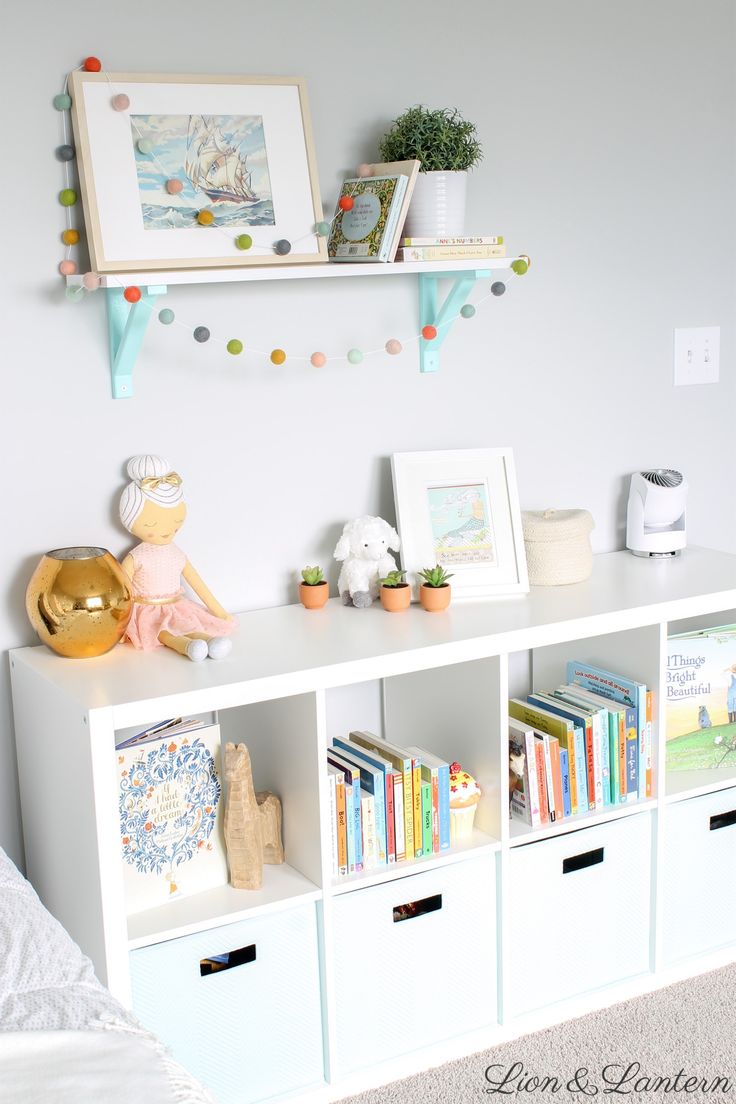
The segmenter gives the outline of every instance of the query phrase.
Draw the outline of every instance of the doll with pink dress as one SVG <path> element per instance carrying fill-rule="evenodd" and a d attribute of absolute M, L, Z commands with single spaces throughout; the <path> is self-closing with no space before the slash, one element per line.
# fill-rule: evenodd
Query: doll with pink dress
<path fill-rule="evenodd" d="M 141 541 L 123 560 L 122 567 L 130 579 L 134 598 L 133 612 L 124 637 L 138 649 L 145 650 L 166 646 L 194 661 L 225 658 L 233 646 L 228 636 L 236 626 L 236 622 L 214 597 L 182 551 L 173 542 L 186 517 L 186 509 L 180 477 L 162 457 L 140 454 L 129 461 L 127 471 L 131 481 L 122 493 L 120 501 L 120 518 L 127 530 Z M 188 584 L 204 605 L 191 600 L 184 595 L 182 579 Z"/>

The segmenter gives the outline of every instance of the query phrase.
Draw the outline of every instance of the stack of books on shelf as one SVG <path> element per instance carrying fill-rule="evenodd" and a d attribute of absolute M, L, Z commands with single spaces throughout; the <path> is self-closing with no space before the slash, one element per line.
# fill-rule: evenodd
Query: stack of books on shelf
<path fill-rule="evenodd" d="M 403 237 L 395 259 L 403 262 L 415 261 L 480 260 L 494 258 L 504 258 L 506 254 L 503 236 L 479 236 L 477 237 Z"/>
<path fill-rule="evenodd" d="M 410 859 L 438 854 L 450 847 L 450 765 L 419 746 L 400 747 L 367 732 L 353 731 L 348 738 L 337 738 L 327 752 L 330 804 L 332 870 L 335 878 L 373 870 Z"/>
<path fill-rule="evenodd" d="M 509 700 L 509 772 L 511 789 L 510 816 L 534 828 L 593 811 L 652 797 L 652 693 L 644 684 L 582 662 L 569 661 L 566 671 L 566 683 L 549 691 L 531 693 L 526 700 Z"/>

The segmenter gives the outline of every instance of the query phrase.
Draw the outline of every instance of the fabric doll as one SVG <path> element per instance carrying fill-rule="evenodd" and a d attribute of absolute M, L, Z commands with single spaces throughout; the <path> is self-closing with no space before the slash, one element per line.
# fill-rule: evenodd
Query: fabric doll
<path fill-rule="evenodd" d="M 129 461 L 127 471 L 131 481 L 121 494 L 120 517 L 125 528 L 141 541 L 123 560 L 122 566 L 131 581 L 134 599 L 133 612 L 124 637 L 138 649 L 149 650 L 164 645 L 195 661 L 224 658 L 233 646 L 226 636 L 236 628 L 236 622 L 217 601 L 183 553 L 172 541 L 186 518 L 181 478 L 162 457 L 140 454 Z M 202 601 L 202 605 L 183 596 L 182 577 Z"/>

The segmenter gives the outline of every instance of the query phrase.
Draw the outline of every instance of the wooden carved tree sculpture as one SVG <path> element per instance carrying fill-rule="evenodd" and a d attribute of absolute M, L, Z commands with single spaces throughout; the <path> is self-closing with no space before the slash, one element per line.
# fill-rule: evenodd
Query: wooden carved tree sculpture
<path fill-rule="evenodd" d="M 249 752 L 245 744 L 226 743 L 224 754 L 224 778 L 228 785 L 224 819 L 224 831 L 230 874 L 230 883 L 234 888 L 259 889 L 262 885 L 264 862 L 275 865 L 285 862 L 281 834 L 281 803 L 278 797 L 268 792 L 255 793 Z"/>

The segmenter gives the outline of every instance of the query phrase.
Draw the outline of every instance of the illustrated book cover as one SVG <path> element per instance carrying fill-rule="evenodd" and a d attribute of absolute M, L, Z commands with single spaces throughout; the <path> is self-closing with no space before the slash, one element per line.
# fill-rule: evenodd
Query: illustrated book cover
<path fill-rule="evenodd" d="M 339 198 L 349 197 L 353 202 L 352 209 L 343 211 L 338 202 L 328 241 L 328 255 L 331 261 L 344 262 L 389 262 L 395 254 L 396 245 L 401 229 L 399 222 L 403 200 L 407 186 L 407 177 L 402 174 L 376 177 L 350 178 L 344 181 Z"/>
<path fill-rule="evenodd" d="M 117 760 L 121 848 L 127 909 L 131 914 L 227 883 L 228 873 L 223 828 L 224 809 L 220 765 L 220 728 L 216 723 L 187 734 L 165 736 L 142 745 L 118 749 Z"/>
<path fill-rule="evenodd" d="M 671 636 L 668 640 L 668 654 L 666 678 L 666 769 L 676 771 L 735 767 L 736 763 L 736 625 L 728 625 L 697 632 Z"/>

